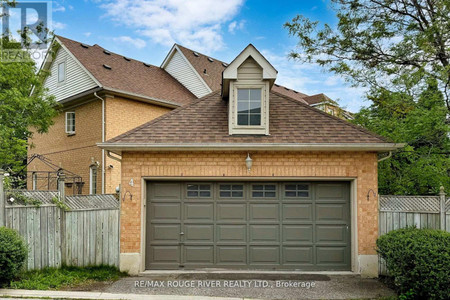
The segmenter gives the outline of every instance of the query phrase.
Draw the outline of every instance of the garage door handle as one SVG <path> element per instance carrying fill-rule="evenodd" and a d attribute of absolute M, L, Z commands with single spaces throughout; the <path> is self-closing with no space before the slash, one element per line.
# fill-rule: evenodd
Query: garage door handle
<path fill-rule="evenodd" d="M 180 232 L 180 235 L 184 235 L 184 232 Z"/>

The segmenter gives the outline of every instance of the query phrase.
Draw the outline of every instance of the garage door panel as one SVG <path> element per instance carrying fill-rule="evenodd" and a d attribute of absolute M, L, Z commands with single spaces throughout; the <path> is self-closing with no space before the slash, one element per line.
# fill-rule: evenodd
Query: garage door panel
<path fill-rule="evenodd" d="M 316 204 L 316 221 L 319 222 L 323 221 L 328 222 L 337 222 L 335 221 L 347 223 L 348 218 L 348 205 L 344 204 L 332 203 L 328 203 L 326 204 Z"/>
<path fill-rule="evenodd" d="M 247 265 L 247 247 L 245 246 L 217 246 L 217 264 L 222 265 Z"/>
<path fill-rule="evenodd" d="M 185 203 L 184 205 L 185 217 L 185 221 L 208 221 L 212 222 L 214 218 L 214 204 L 212 203 Z"/>
<path fill-rule="evenodd" d="M 150 221 L 171 221 L 169 222 L 177 221 L 181 221 L 181 207 L 180 203 L 157 203 L 153 202 L 150 206 Z"/>
<path fill-rule="evenodd" d="M 240 221 L 245 222 L 247 217 L 247 205 L 244 203 L 218 203 L 217 206 L 217 221 L 219 222 L 236 221 Z"/>
<path fill-rule="evenodd" d="M 174 264 L 178 266 L 180 262 L 180 246 L 176 246 L 175 245 L 171 246 L 150 246 L 150 257 L 148 257 L 152 263 L 157 264 L 173 265 Z"/>
<path fill-rule="evenodd" d="M 316 183 L 316 202 L 327 201 L 341 201 L 345 202 L 348 200 L 349 196 L 348 184 L 344 183 Z"/>
<path fill-rule="evenodd" d="M 347 239 L 346 234 L 346 226 L 344 225 L 316 225 L 316 243 L 320 244 L 321 243 L 334 243 L 345 244 Z"/>
<path fill-rule="evenodd" d="M 283 243 L 300 244 L 305 244 L 303 243 L 312 244 L 313 242 L 313 225 L 284 225 L 282 230 L 283 234 Z"/>
<path fill-rule="evenodd" d="M 283 255 L 283 265 L 295 265 L 293 266 L 302 265 L 313 265 L 313 247 L 288 247 L 284 246 L 282 249 Z"/>
<path fill-rule="evenodd" d="M 313 207 L 312 203 L 301 203 L 299 204 L 283 204 L 283 221 L 288 221 L 295 222 L 302 221 L 307 222 L 311 222 L 313 219 Z"/>
<path fill-rule="evenodd" d="M 179 233 L 181 232 L 179 224 L 151 224 L 150 227 L 151 234 L 150 235 L 152 244 L 153 243 L 161 243 L 166 242 L 178 243 L 179 239 Z"/>
<path fill-rule="evenodd" d="M 212 265 L 214 262 L 214 247 L 212 246 L 184 246 L 184 257 L 185 265 Z"/>
<path fill-rule="evenodd" d="M 347 254 L 346 247 L 316 247 L 316 249 L 317 265 L 322 266 L 320 265 L 339 266 L 345 266 L 347 263 Z"/>
<path fill-rule="evenodd" d="M 279 236 L 279 225 L 250 225 L 249 228 L 250 238 L 250 242 L 253 243 L 278 243 L 280 239 Z"/>
<path fill-rule="evenodd" d="M 250 221 L 273 221 L 271 222 L 279 221 L 279 204 L 269 204 L 251 203 L 250 206 Z"/>
<path fill-rule="evenodd" d="M 220 243 L 246 243 L 247 241 L 246 233 L 247 231 L 246 225 L 217 225 L 217 242 Z"/>
<path fill-rule="evenodd" d="M 181 183 L 152 183 L 150 186 L 149 193 L 151 196 L 153 201 L 167 201 L 180 200 L 181 198 Z"/>
<path fill-rule="evenodd" d="M 195 225 L 189 224 L 184 226 L 185 229 L 184 234 L 184 240 L 186 243 L 191 242 L 189 243 L 196 242 L 214 242 L 214 226 L 212 225 Z"/>
<path fill-rule="evenodd" d="M 280 255 L 279 256 L 280 248 L 279 246 L 249 246 L 250 250 L 250 264 L 261 265 L 265 264 L 272 265 L 279 265 L 280 263 L 279 259 Z"/>

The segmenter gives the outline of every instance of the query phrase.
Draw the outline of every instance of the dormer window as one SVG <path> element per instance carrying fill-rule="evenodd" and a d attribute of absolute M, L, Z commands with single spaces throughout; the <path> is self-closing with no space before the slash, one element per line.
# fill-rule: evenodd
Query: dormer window
<path fill-rule="evenodd" d="M 237 88 L 237 126 L 261 126 L 261 119 L 262 89 L 256 88 Z"/>
<path fill-rule="evenodd" d="M 269 98 L 270 90 L 275 81 L 277 72 L 273 67 L 252 44 L 245 48 L 232 63 L 227 66 L 223 73 L 222 90 L 222 95 L 224 99 L 229 101 L 229 134 L 232 135 L 236 134 L 243 135 L 247 134 L 252 135 L 269 135 Z"/>

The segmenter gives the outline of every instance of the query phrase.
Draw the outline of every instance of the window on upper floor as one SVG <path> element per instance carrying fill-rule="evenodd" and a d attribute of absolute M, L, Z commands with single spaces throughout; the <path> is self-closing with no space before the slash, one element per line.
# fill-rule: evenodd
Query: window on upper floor
<path fill-rule="evenodd" d="M 237 88 L 237 126 L 261 126 L 261 118 L 262 96 L 262 88 Z"/>
<path fill-rule="evenodd" d="M 75 134 L 75 112 L 66 112 L 65 117 L 65 132 L 68 134 Z"/>
<path fill-rule="evenodd" d="M 58 64 L 58 83 L 61 83 L 65 81 L 66 77 L 66 69 L 65 62 L 62 62 Z"/>

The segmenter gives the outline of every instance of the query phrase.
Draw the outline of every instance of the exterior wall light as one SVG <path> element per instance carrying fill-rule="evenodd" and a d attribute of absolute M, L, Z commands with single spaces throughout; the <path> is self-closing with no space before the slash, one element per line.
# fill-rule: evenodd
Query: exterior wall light
<path fill-rule="evenodd" d="M 252 167 L 252 162 L 253 162 L 251 157 L 250 156 L 248 152 L 248 155 L 245 161 L 247 168 L 248 172 L 250 172 Z"/>

